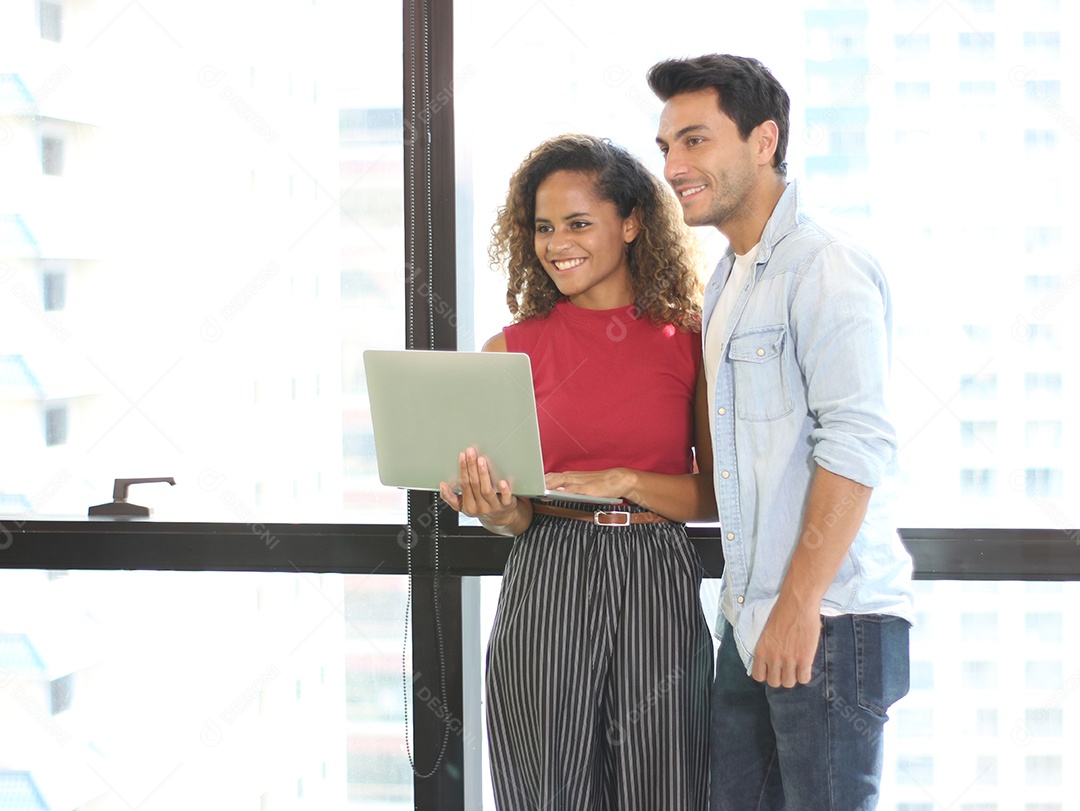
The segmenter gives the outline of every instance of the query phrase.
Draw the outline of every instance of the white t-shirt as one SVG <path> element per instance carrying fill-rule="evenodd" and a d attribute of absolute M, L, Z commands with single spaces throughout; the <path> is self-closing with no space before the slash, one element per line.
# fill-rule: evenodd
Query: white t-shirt
<path fill-rule="evenodd" d="M 724 352 L 723 338 L 727 331 L 732 310 L 740 295 L 748 283 L 751 269 L 755 265 L 760 243 L 753 246 L 747 253 L 741 256 L 737 254 L 731 273 L 724 288 L 721 293 L 708 324 L 704 341 L 703 360 L 706 376 L 709 412 L 710 437 L 714 447 L 713 425 L 716 412 L 715 395 L 716 373 Z M 727 603 L 733 600 L 732 589 L 726 588 L 723 594 L 723 602 Z M 729 619 L 733 614 L 732 607 L 722 604 L 721 609 Z M 715 459 L 714 461 L 714 471 L 721 469 Z M 723 515 L 719 514 L 719 520 L 722 528 L 724 522 Z M 718 512 L 721 506 L 717 503 Z"/>
<path fill-rule="evenodd" d="M 709 322 L 704 342 L 703 359 L 706 377 L 710 418 L 709 422 L 711 434 L 712 417 L 715 413 L 715 389 L 716 373 L 725 348 L 723 342 L 732 310 L 748 279 L 750 270 L 755 264 L 760 245 L 758 242 L 747 253 L 741 256 L 737 254 L 729 279 L 721 293 Z"/>

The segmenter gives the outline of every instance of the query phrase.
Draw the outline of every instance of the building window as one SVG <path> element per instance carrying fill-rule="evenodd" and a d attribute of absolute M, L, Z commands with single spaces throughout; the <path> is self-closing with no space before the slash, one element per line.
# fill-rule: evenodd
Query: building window
<path fill-rule="evenodd" d="M 996 689 L 998 681 L 997 676 L 997 661 L 968 661 L 962 663 L 961 669 L 962 685 L 964 689 L 978 689 L 987 690 Z"/>
<path fill-rule="evenodd" d="M 915 785 L 928 787 L 934 784 L 934 757 L 917 755 L 901 755 L 898 760 L 897 767 L 897 785 Z"/>
<path fill-rule="evenodd" d="M 1061 708 L 1038 707 L 1025 709 L 1025 732 L 1029 737 L 1040 738 L 1061 738 L 1063 733 L 1063 712 Z"/>
<path fill-rule="evenodd" d="M 62 38 L 62 16 L 63 8 L 61 4 L 44 0 L 40 0 L 38 6 L 40 35 L 42 39 L 54 42 L 60 42 Z"/>
<path fill-rule="evenodd" d="M 1025 228 L 1025 253 L 1034 254 L 1060 248 L 1062 241 L 1062 230 L 1060 226 L 1033 226 Z"/>
<path fill-rule="evenodd" d="M 57 446 L 66 444 L 68 439 L 68 409 L 66 405 L 47 407 L 44 412 L 45 426 L 45 443 L 47 447 Z"/>
<path fill-rule="evenodd" d="M 60 311 L 65 309 L 66 303 L 66 274 L 60 271 L 47 271 L 42 274 L 42 298 L 44 310 L 49 311 Z"/>
<path fill-rule="evenodd" d="M 1025 151 L 1028 155 L 1056 150 L 1058 144 L 1058 134 L 1056 130 L 1048 129 L 1025 129 L 1024 134 L 1024 141 Z"/>
<path fill-rule="evenodd" d="M 910 664 L 910 686 L 912 691 L 929 691 L 933 689 L 934 685 L 934 670 L 932 662 L 919 660 L 913 660 Z"/>
<path fill-rule="evenodd" d="M 990 32 L 961 32 L 958 36 L 959 51 L 962 58 L 985 60 L 993 60 L 995 53 L 995 34 Z"/>
<path fill-rule="evenodd" d="M 982 708 L 975 711 L 974 725 L 975 736 L 980 737 L 996 737 L 998 734 L 998 710 L 995 708 Z"/>
<path fill-rule="evenodd" d="M 976 759 L 975 769 L 976 773 L 975 784 L 982 786 L 996 786 L 998 783 L 998 758 L 993 755 L 978 755 Z"/>
<path fill-rule="evenodd" d="M 960 469 L 961 485 L 961 495 L 971 498 L 988 498 L 996 495 L 996 471 L 992 469 L 978 468 Z"/>
<path fill-rule="evenodd" d="M 1063 777 L 1063 760 L 1061 756 L 1044 755 L 1026 756 L 1025 761 L 1026 783 L 1030 786 L 1061 786 Z"/>
<path fill-rule="evenodd" d="M 1058 372 L 1027 372 L 1025 376 L 1025 394 L 1028 398 L 1045 397 L 1059 398 L 1062 393 L 1062 375 Z"/>
<path fill-rule="evenodd" d="M 1025 291 L 1029 293 L 1040 294 L 1050 293 L 1059 289 L 1062 283 L 1062 278 L 1060 274 L 1027 274 L 1024 279 Z"/>
<path fill-rule="evenodd" d="M 1028 642 L 1059 643 L 1063 641 L 1063 615 L 1059 612 L 1029 612 L 1025 618 L 1025 626 Z"/>
<path fill-rule="evenodd" d="M 960 393 L 963 398 L 970 399 L 990 400 L 997 398 L 997 375 L 992 373 L 984 373 L 973 375 L 962 375 L 960 379 Z"/>
<path fill-rule="evenodd" d="M 910 60 L 922 58 L 928 56 L 930 52 L 930 36 L 927 32 L 917 34 L 896 34 L 894 40 L 899 60 Z"/>
<path fill-rule="evenodd" d="M 961 104 L 968 107 L 987 107 L 993 105 L 996 93 L 996 85 L 994 81 L 960 81 L 959 86 L 959 95 Z"/>
<path fill-rule="evenodd" d="M 902 738 L 932 738 L 934 733 L 933 717 L 933 708 L 915 708 L 899 707 L 896 712 L 897 735 Z"/>
<path fill-rule="evenodd" d="M 41 149 L 42 171 L 44 175 L 59 176 L 63 174 L 64 166 L 64 143 L 62 139 L 48 136 L 43 136 L 41 140 Z"/>
<path fill-rule="evenodd" d="M 1042 691 L 1052 691 L 1061 690 L 1064 684 L 1063 667 L 1061 660 L 1041 660 L 1039 661 L 1026 661 L 1025 666 L 1025 685 L 1029 690 Z"/>
<path fill-rule="evenodd" d="M 1060 347 L 1059 328 L 1054 324 L 1037 323 L 1035 324 L 1030 324 L 1025 331 L 1028 343 L 1041 345 L 1042 349 L 1051 348 L 1056 349 Z"/>
<path fill-rule="evenodd" d="M 1038 32 L 1023 32 L 1023 45 L 1025 53 L 1030 56 L 1048 59 L 1058 59 L 1060 55 L 1060 31 L 1040 31 Z"/>
<path fill-rule="evenodd" d="M 50 682 L 50 690 L 51 714 L 56 715 L 70 708 L 72 701 L 73 686 L 74 678 L 73 674 L 69 674 L 54 680 Z"/>
<path fill-rule="evenodd" d="M 1041 105 L 1046 104 L 1056 104 L 1060 102 L 1061 92 L 1061 85 L 1059 81 L 1053 80 L 1031 80 L 1024 83 L 1024 94 L 1027 102 Z"/>
<path fill-rule="evenodd" d="M 966 642 L 995 642 L 998 637 L 998 617 L 996 613 L 988 612 L 966 612 L 961 614 L 961 632 L 962 640 Z"/>
<path fill-rule="evenodd" d="M 895 97 L 899 102 L 922 101 L 926 101 L 930 99 L 931 93 L 931 86 L 929 82 L 896 82 L 894 86 Z"/>
<path fill-rule="evenodd" d="M 960 425 L 961 435 L 961 448 L 975 448 L 980 447 L 990 450 L 994 450 L 997 443 L 997 423 L 993 421 L 961 421 Z"/>
<path fill-rule="evenodd" d="M 990 346 L 993 336 L 993 330 L 990 325 L 980 324 L 964 324 L 963 328 L 965 336 L 973 342 L 985 346 Z"/>
<path fill-rule="evenodd" d="M 1050 468 L 1030 468 L 1025 470 L 1025 495 L 1030 498 L 1053 498 L 1060 497 L 1063 491 L 1062 470 Z"/>

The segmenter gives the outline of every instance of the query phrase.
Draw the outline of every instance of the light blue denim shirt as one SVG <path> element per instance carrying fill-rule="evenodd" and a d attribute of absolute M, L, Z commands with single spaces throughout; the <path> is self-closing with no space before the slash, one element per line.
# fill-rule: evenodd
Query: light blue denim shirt
<path fill-rule="evenodd" d="M 890 362 L 892 317 L 888 284 L 877 262 L 861 249 L 826 232 L 800 212 L 796 182 L 789 183 L 761 235 L 759 254 L 728 319 L 714 389 L 715 406 L 711 418 L 715 481 L 725 562 L 718 628 L 727 617 L 749 673 L 756 644 L 776 600 L 792 554 L 801 534 L 811 480 L 818 465 L 873 489 L 867 516 L 822 604 L 823 614 L 890 614 L 912 621 L 911 560 L 896 531 L 893 513 L 897 442 L 885 402 Z M 703 336 L 735 258 L 729 248 L 705 289 Z"/>

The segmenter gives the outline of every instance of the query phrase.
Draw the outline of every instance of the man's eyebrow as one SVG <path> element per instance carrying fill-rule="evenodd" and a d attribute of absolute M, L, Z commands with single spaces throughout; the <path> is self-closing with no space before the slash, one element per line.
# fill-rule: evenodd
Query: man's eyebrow
<path fill-rule="evenodd" d="M 708 126 L 704 124 L 693 124 L 685 127 L 676 132 L 673 137 L 674 140 L 678 140 L 690 133 L 695 132 L 708 131 Z M 656 142 L 661 144 L 666 142 L 659 136 L 656 137 Z"/>

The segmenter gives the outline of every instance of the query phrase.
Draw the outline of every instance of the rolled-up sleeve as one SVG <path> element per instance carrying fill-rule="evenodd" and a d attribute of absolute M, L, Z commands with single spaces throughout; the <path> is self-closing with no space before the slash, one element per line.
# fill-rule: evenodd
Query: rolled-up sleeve
<path fill-rule="evenodd" d="M 871 257 L 856 248 L 837 241 L 826 244 L 815 256 L 810 257 L 791 301 L 791 325 L 798 361 L 807 386 L 807 406 L 816 424 L 811 434 L 813 460 L 823 468 L 869 487 L 878 487 L 897 448 L 896 434 L 888 412 L 886 397 L 890 360 L 891 311 L 887 283 L 881 269 Z"/>

